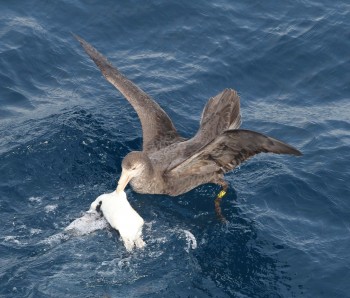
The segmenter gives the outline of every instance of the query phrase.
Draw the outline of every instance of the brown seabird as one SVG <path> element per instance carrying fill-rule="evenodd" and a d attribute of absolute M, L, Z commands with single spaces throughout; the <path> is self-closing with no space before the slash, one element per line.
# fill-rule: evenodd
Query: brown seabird
<path fill-rule="evenodd" d="M 202 113 L 199 129 L 195 136 L 190 139 L 185 139 L 179 135 L 171 120 L 164 110 L 148 95 L 128 79 L 91 45 L 78 36 L 74 35 L 86 52 L 99 68 L 105 78 L 123 94 L 136 111 L 141 122 L 143 135 L 143 150 L 131 152 L 122 160 L 122 172 L 118 184 L 117 191 L 123 191 L 129 182 L 136 192 L 146 194 L 164 194 L 175 196 L 185 193 L 198 186 L 207 183 L 213 183 L 221 186 L 222 190 L 215 199 L 215 208 L 219 218 L 223 219 L 220 207 L 220 201 L 227 191 L 228 184 L 224 179 L 224 174 L 232 170 L 244 161 L 256 154 L 263 152 L 269 152 L 279 154 L 301 155 L 300 151 L 289 145 L 266 135 L 254 131 L 239 129 L 241 122 L 239 95 L 232 89 L 226 89 L 208 101 Z"/>

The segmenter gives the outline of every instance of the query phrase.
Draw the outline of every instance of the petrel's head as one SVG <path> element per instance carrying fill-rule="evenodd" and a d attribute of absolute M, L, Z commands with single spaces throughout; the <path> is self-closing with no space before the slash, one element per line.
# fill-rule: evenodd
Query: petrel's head
<path fill-rule="evenodd" d="M 122 164 L 122 172 L 120 178 L 118 182 L 117 192 L 122 191 L 124 191 L 125 188 L 129 182 L 131 180 L 136 177 L 140 176 L 148 167 L 151 167 L 149 158 L 148 157 L 145 153 L 137 151 L 133 151 L 135 152 L 131 152 L 123 159 Z"/>

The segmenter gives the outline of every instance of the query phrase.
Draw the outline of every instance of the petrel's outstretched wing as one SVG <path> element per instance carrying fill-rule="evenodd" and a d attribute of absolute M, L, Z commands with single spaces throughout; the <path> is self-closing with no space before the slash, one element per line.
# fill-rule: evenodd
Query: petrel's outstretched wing
<path fill-rule="evenodd" d="M 133 107 L 139 116 L 141 122 L 143 134 L 143 151 L 150 152 L 158 150 L 173 143 L 184 140 L 177 132 L 172 122 L 169 117 L 165 112 L 153 99 L 128 79 L 116 68 L 100 53 L 88 43 L 77 35 L 73 35 L 80 43 L 86 52 L 99 68 L 106 79 L 121 92 Z"/>
<path fill-rule="evenodd" d="M 235 90 L 231 89 L 226 89 L 214 97 L 210 98 L 207 103 L 202 113 L 200 127 L 196 135 L 193 140 L 193 142 L 197 142 L 203 144 L 201 145 L 207 144 L 213 140 L 218 136 L 224 131 L 230 129 L 238 129 L 241 123 L 240 102 L 239 96 Z"/>
<path fill-rule="evenodd" d="M 281 154 L 302 155 L 300 151 L 289 145 L 280 141 L 257 132 L 247 130 L 235 129 L 225 131 L 211 142 L 196 152 L 191 156 L 179 164 L 167 170 L 167 175 L 181 177 L 190 177 L 195 175 L 199 176 L 210 175 L 215 172 L 219 174 L 223 174 L 233 169 L 247 159 L 261 152 Z"/>

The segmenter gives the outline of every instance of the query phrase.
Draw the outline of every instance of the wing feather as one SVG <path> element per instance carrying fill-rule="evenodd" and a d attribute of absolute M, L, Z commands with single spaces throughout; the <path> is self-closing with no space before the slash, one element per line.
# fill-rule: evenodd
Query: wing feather
<path fill-rule="evenodd" d="M 150 152 L 158 150 L 175 142 L 184 140 L 182 139 L 177 132 L 171 120 L 164 110 L 149 96 L 142 90 L 127 78 L 116 68 L 100 53 L 93 47 L 83 39 L 78 36 L 73 34 L 74 36 L 80 43 L 86 52 L 95 63 L 101 71 L 103 75 L 107 80 L 109 82 L 121 92 L 133 107 L 139 116 L 141 122 L 143 134 L 143 151 Z"/>
<path fill-rule="evenodd" d="M 232 89 L 226 89 L 214 97 L 210 98 L 205 107 L 202 114 L 200 125 L 198 132 L 194 138 L 196 142 L 203 144 L 207 144 L 213 140 L 223 132 L 229 129 L 238 129 L 241 123 L 240 104 L 240 100 L 238 95 L 236 91 Z"/>
<path fill-rule="evenodd" d="M 221 173 L 225 173 L 232 170 L 244 161 L 257 154 L 263 152 L 269 152 L 279 154 L 290 154 L 300 156 L 301 152 L 289 145 L 280 141 L 257 132 L 246 130 L 227 130 L 207 145 L 203 147 L 183 162 L 175 166 L 167 171 L 167 175 L 173 176 L 199 175 L 203 175 L 215 172 Z"/>

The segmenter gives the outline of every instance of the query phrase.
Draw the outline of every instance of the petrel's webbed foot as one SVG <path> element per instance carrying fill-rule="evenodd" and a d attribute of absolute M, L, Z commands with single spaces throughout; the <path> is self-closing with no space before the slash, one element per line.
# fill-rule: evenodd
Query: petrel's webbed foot
<path fill-rule="evenodd" d="M 220 221 L 224 223 L 227 222 L 226 218 L 223 216 L 220 204 L 221 204 L 222 199 L 226 194 L 228 187 L 228 185 L 226 181 L 223 180 L 218 183 L 222 188 L 222 189 L 217 196 L 214 202 L 215 204 L 215 211 L 217 216 Z"/>

